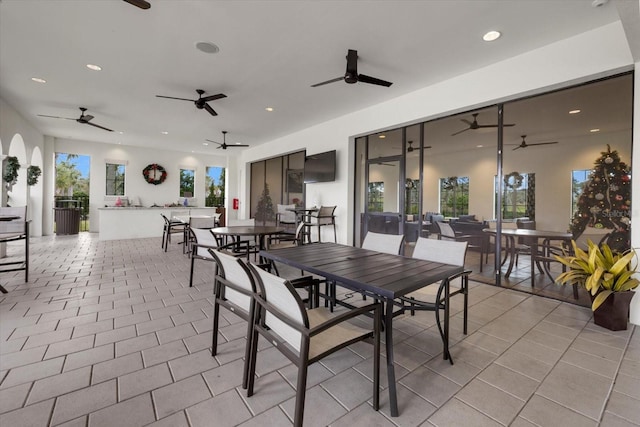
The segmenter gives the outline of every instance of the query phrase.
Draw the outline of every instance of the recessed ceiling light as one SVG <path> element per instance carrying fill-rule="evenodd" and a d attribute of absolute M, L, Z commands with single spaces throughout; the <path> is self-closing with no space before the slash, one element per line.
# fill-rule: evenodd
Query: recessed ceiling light
<path fill-rule="evenodd" d="M 46 83 L 46 80 L 41 78 L 36 77 L 32 77 L 31 79 L 33 82 L 42 83 Z"/>
<path fill-rule="evenodd" d="M 213 54 L 218 53 L 220 49 L 219 48 L 218 46 L 211 42 L 206 42 L 202 41 L 195 44 L 196 48 L 202 52 L 209 54 Z"/>
<path fill-rule="evenodd" d="M 384 139 L 387 137 L 383 134 L 381 134 L 380 136 L 379 134 L 379 139 Z"/>
<path fill-rule="evenodd" d="M 201 144 L 204 146 L 208 146 L 210 144 L 206 142 L 205 142 Z"/>
<path fill-rule="evenodd" d="M 161 133 L 164 135 L 168 135 L 168 131 L 162 131 Z"/>
<path fill-rule="evenodd" d="M 100 71 L 103 69 L 99 66 L 94 64 L 87 64 L 86 67 L 91 70 L 96 71 Z"/>
<path fill-rule="evenodd" d="M 579 109 L 573 109 L 575 110 L 571 110 L 570 109 L 569 114 L 577 114 L 581 112 L 581 110 Z"/>
<path fill-rule="evenodd" d="M 121 135 L 125 133 L 122 131 L 117 132 Z"/>
<path fill-rule="evenodd" d="M 591 129 L 590 132 L 593 133 L 598 132 L 601 130 L 598 128 L 593 128 L 595 129 Z"/>
<path fill-rule="evenodd" d="M 489 31 L 483 35 L 483 40 L 488 42 L 493 41 L 497 39 L 501 36 L 501 33 L 498 31 L 491 30 L 493 31 Z"/>
<path fill-rule="evenodd" d="M 265 110 L 269 112 L 275 111 L 274 110 L 274 108 L 272 107 L 266 107 Z"/>
<path fill-rule="evenodd" d="M 241 142 L 237 142 L 234 144 L 238 145 L 241 145 Z"/>
<path fill-rule="evenodd" d="M 483 145 L 478 145 L 475 147 L 479 148 L 483 148 Z"/>

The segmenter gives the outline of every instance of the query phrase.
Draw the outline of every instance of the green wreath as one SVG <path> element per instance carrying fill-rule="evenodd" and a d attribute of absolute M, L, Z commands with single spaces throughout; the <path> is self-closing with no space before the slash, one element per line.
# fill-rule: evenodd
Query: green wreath
<path fill-rule="evenodd" d="M 167 172 L 161 165 L 153 163 L 155 164 L 150 164 L 143 169 L 142 173 L 144 178 L 147 183 L 157 185 L 163 183 L 167 176 Z M 158 178 L 158 171 L 161 174 Z"/>
<path fill-rule="evenodd" d="M 514 190 L 520 188 L 524 179 L 522 175 L 517 172 L 512 172 L 504 177 L 504 183 L 506 187 L 511 189 Z"/>

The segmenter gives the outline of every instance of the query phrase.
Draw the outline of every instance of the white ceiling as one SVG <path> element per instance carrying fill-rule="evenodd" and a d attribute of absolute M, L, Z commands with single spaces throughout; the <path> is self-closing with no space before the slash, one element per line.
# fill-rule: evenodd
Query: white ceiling
<path fill-rule="evenodd" d="M 222 1 L 150 0 L 151 8 L 145 11 L 119 0 L 84 1 L 70 0 L 0 0 L 0 96 L 45 135 L 82 140 L 218 154 L 226 152 L 202 145 L 206 139 L 221 141 L 223 129 L 229 131 L 226 142 L 256 145 L 522 53 L 621 19 L 615 3 L 593 8 L 591 0 L 558 0 L 292 1 Z M 393 82 L 390 88 L 360 83 L 352 85 L 340 82 L 314 88 L 309 85 L 344 75 L 347 49 L 359 50 L 359 72 Z M 196 100 L 196 89 L 204 89 L 207 94 L 225 93 L 228 97 L 209 103 L 220 114 L 215 117 L 187 102 L 157 98 L 156 94 Z M 67 120 L 37 117 L 37 114 L 77 118 L 80 106 L 87 108 L 95 123 L 117 131 L 113 133 Z M 216 54 L 204 54 L 194 47 L 198 41 L 214 42 L 221 50 Z M 504 35 L 492 44 L 481 40 L 482 35 L 493 28 Z M 101 65 L 101 72 L 87 70 L 87 63 Z M 32 83 L 31 77 L 45 78 L 47 84 Z M 227 150 L 226 154 L 238 153 L 239 148 Z M 465 125 L 457 119 L 456 129 Z M 270 105 L 275 111 L 264 111 Z"/>

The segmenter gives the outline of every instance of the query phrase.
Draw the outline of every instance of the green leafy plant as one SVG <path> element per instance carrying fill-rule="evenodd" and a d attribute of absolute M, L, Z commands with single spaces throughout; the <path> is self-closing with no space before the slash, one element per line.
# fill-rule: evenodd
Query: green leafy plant
<path fill-rule="evenodd" d="M 41 171 L 40 167 L 32 165 L 27 168 L 27 184 L 30 186 L 36 185 L 38 181 L 38 177 L 41 175 Z"/>
<path fill-rule="evenodd" d="M 575 241 L 572 241 L 573 255 L 554 256 L 557 260 L 570 269 L 556 277 L 556 283 L 563 284 L 577 284 L 582 286 L 593 296 L 592 310 L 595 311 L 612 293 L 628 291 L 637 287 L 640 281 L 632 277 L 636 270 L 637 265 L 632 267 L 631 264 L 636 255 L 635 251 L 631 250 L 621 253 L 614 253 L 606 243 L 598 245 L 589 240 L 587 252 L 578 247 Z"/>
<path fill-rule="evenodd" d="M 6 163 L 4 172 L 3 176 L 3 180 L 10 185 L 12 185 L 16 182 L 18 175 L 18 171 L 20 168 L 20 164 L 17 157 L 13 156 L 8 156 L 6 159 Z"/>

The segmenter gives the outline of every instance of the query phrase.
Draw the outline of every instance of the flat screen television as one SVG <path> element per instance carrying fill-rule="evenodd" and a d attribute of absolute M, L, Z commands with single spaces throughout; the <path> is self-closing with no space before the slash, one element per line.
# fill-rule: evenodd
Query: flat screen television
<path fill-rule="evenodd" d="M 310 155 L 305 158 L 304 175 L 304 183 L 324 182 L 335 181 L 336 159 L 336 150 L 326 152 Z"/>

